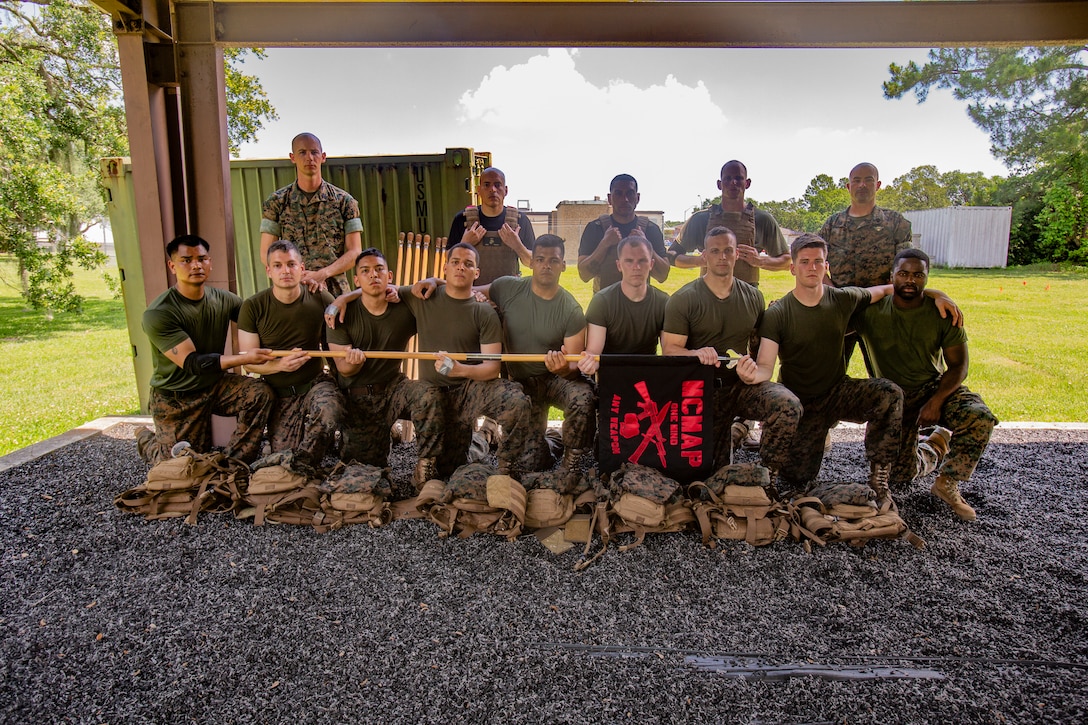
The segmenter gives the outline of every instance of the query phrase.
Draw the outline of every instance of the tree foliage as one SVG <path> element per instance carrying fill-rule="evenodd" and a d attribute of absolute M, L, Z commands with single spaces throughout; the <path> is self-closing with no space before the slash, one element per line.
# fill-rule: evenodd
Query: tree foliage
<path fill-rule="evenodd" d="M 229 151 L 232 156 L 237 156 L 242 143 L 256 140 L 258 133 L 266 121 L 278 120 L 278 115 L 257 78 L 242 72 L 241 67 L 250 55 L 260 60 L 267 56 L 262 48 L 226 48 L 225 53 L 225 77 Z"/>
<path fill-rule="evenodd" d="M 1088 50 L 1088 46 L 933 49 L 926 64 L 890 65 L 891 78 L 883 84 L 886 98 L 899 98 L 911 91 L 923 103 L 932 88 L 949 88 L 955 98 L 968 101 L 968 112 L 973 121 L 990 136 L 992 152 L 1019 173 L 1002 182 L 977 175 L 943 180 L 951 203 L 988 203 L 1013 206 L 1009 261 L 1017 265 L 1041 261 L 1088 263 Z"/>
<path fill-rule="evenodd" d="M 128 153 L 118 57 L 110 20 L 100 9 L 86 3 L 61 0 L 0 0 L 0 253 L 11 254 L 17 262 L 20 279 L 6 282 L 18 286 L 32 307 L 49 310 L 76 310 L 82 302 L 72 283 L 74 266 L 98 267 L 106 260 L 99 247 L 85 240 L 85 231 L 105 217 L 104 200 L 99 186 L 98 159 Z M 264 56 L 261 50 L 229 50 L 226 55 L 228 136 L 232 153 L 242 142 L 254 139 L 265 121 L 277 117 L 258 80 L 239 70 L 248 55 Z"/>
<path fill-rule="evenodd" d="M 913 92 L 920 103 L 924 102 L 932 88 L 948 88 L 956 99 L 968 101 L 968 112 L 973 121 L 990 135 L 992 152 L 1011 168 L 1024 172 L 1060 160 L 1071 154 L 1085 151 L 1088 129 L 1088 45 L 1014 48 L 947 48 L 930 50 L 928 63 L 920 66 L 913 61 L 904 66 L 890 64 L 891 78 L 883 84 L 885 97 L 892 99 Z"/>
<path fill-rule="evenodd" d="M 99 248 L 87 243 L 83 235 L 103 207 L 97 187 L 97 158 L 125 151 L 123 111 L 115 101 L 121 88 L 115 46 L 108 22 L 103 24 L 100 12 L 88 6 L 56 1 L 38 3 L 1 1 L 0 6 L 0 84 L 4 94 L 0 116 L 0 245 L 0 250 L 14 255 L 19 266 L 21 291 L 33 307 L 60 310 L 78 309 L 81 302 L 72 285 L 72 267 L 77 264 L 90 269 L 106 260 Z"/>

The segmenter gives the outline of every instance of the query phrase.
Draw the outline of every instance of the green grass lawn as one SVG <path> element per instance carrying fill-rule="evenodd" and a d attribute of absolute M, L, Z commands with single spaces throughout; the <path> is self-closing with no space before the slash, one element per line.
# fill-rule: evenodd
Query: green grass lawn
<path fill-rule="evenodd" d="M 965 311 L 971 351 L 971 371 L 967 385 L 982 395 L 1002 421 L 1088 421 L 1088 381 L 1082 361 L 1088 352 L 1088 317 L 1081 306 L 1088 297 L 1088 271 L 1055 271 L 1032 268 L 1002 270 L 934 270 L 930 284 L 949 293 Z M 0 255 L 0 455 L 60 433 L 100 416 L 137 413 L 138 401 L 122 301 L 114 298 L 98 272 L 77 272 L 78 289 L 87 298 L 83 314 L 61 313 L 49 321 L 39 312 L 26 310 L 17 290 L 2 283 L 16 280 L 12 261 Z M 789 272 L 764 273 L 761 286 L 769 302 L 793 287 Z M 563 276 L 564 283 L 586 307 L 591 294 L 590 285 L 579 281 L 573 265 Z M 694 270 L 674 270 L 662 288 L 671 293 L 695 277 Z M 859 356 L 855 356 L 851 374 L 862 375 Z"/>
<path fill-rule="evenodd" d="M 28 310 L 16 289 L 9 285 L 18 279 L 10 258 L 0 257 L 0 455 L 58 434 L 101 416 L 137 413 L 139 405 L 122 300 L 113 298 L 99 272 L 77 271 L 77 289 L 86 299 L 83 313 L 58 313 L 50 321 L 39 311 Z"/>

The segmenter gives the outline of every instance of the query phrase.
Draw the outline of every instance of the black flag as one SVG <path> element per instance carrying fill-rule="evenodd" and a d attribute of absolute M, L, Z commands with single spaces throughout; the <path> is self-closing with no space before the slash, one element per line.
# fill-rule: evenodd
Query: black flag
<path fill-rule="evenodd" d="M 626 461 L 658 469 L 677 481 L 686 482 L 704 479 L 713 472 L 714 452 L 713 418 L 715 368 L 703 364 L 693 357 L 626 356 L 608 355 L 601 358 L 599 376 L 599 432 L 598 461 L 602 475 L 616 470 Z"/>

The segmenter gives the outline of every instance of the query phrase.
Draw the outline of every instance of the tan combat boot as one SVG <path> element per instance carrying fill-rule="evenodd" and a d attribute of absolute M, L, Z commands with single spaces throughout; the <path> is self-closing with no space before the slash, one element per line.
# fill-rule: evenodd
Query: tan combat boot
<path fill-rule="evenodd" d="M 769 468 L 768 473 L 769 483 L 767 489 L 768 495 L 775 501 L 785 500 L 780 495 L 778 488 L 778 470 Z"/>
<path fill-rule="evenodd" d="M 869 483 L 876 495 L 877 506 L 882 510 L 891 505 L 891 497 L 888 483 L 890 472 L 890 464 L 883 464 L 872 462 Z"/>
<path fill-rule="evenodd" d="M 937 478 L 930 491 L 951 507 L 954 513 L 960 518 L 966 521 L 976 521 L 976 512 L 963 498 L 959 491 L 957 481 L 941 473 Z"/>
<path fill-rule="evenodd" d="M 927 443 L 939 456 L 939 460 L 943 460 L 947 455 L 950 449 L 950 442 L 952 435 L 952 431 L 946 428 L 936 426 L 932 432 L 921 441 Z"/>
<path fill-rule="evenodd" d="M 566 492 L 574 491 L 581 475 L 583 466 L 583 460 L 587 452 L 585 449 L 570 448 L 565 450 L 562 460 L 560 464 L 560 469 L 566 473 Z"/>
<path fill-rule="evenodd" d="M 432 457 L 420 457 L 418 461 L 413 474 L 412 482 L 417 492 L 421 490 L 427 481 L 438 478 L 438 472 L 436 458 Z"/>

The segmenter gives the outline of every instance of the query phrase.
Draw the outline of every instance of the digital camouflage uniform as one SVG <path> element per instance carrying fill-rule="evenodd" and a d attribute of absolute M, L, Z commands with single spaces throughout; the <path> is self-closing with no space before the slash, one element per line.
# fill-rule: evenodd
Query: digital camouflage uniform
<path fill-rule="evenodd" d="M 832 284 L 837 287 L 855 286 L 866 287 L 889 284 L 894 255 L 903 249 L 911 247 L 911 222 L 897 212 L 876 206 L 870 215 L 862 217 L 851 217 L 848 209 L 838 212 L 827 219 L 818 234 L 828 245 L 828 266 Z"/>
<path fill-rule="evenodd" d="M 903 426 L 899 454 L 891 470 L 890 484 L 902 488 L 915 479 L 936 471 L 956 481 L 964 482 L 970 479 L 989 442 L 994 427 L 998 421 L 981 397 L 962 385 L 946 399 L 942 406 L 938 424 L 952 431 L 949 453 L 942 462 L 935 451 L 926 444 L 919 445 L 917 419 L 922 406 L 936 391 L 939 380 L 915 390 L 904 390 Z"/>
<path fill-rule="evenodd" d="M 893 382 L 882 378 L 857 379 L 845 377 L 827 393 L 814 399 L 802 399 L 803 411 L 788 457 L 788 463 L 779 469 L 782 480 L 796 487 L 805 487 L 817 477 L 823 459 L 825 436 L 832 426 L 842 420 L 866 424 L 865 443 L 866 459 L 871 463 L 893 463 L 899 449 L 903 403 L 902 392 Z"/>
<path fill-rule="evenodd" d="M 872 361 L 878 374 L 894 381 L 903 389 L 904 397 L 902 436 L 899 455 L 891 471 L 890 482 L 902 488 L 912 480 L 938 470 L 957 482 L 969 480 L 989 441 L 996 419 L 980 397 L 961 384 L 942 404 L 938 425 L 953 431 L 948 457 L 942 462 L 930 445 L 918 441 L 918 417 L 921 409 L 937 390 L 945 369 L 944 350 L 967 345 L 967 333 L 948 318 L 942 318 L 932 298 L 925 297 L 919 307 L 904 309 L 895 306 L 893 297 L 887 297 L 865 309 L 855 320 L 858 330 L 872 355 Z"/>
<path fill-rule="evenodd" d="M 664 332 L 686 336 L 686 348 L 693 350 L 713 346 L 720 357 L 727 355 L 729 350 L 741 354 L 758 352 L 753 346 L 755 329 L 763 313 L 764 297 L 758 289 L 740 280 L 734 280 L 733 290 L 728 298 L 720 299 L 710 289 L 701 277 L 684 286 L 668 299 L 665 307 Z M 733 370 L 724 367 L 724 362 L 716 377 L 714 429 L 715 443 L 715 464 L 719 467 L 730 462 L 732 453 L 731 426 L 736 417 L 762 421 L 763 427 L 760 449 L 761 459 L 767 467 L 779 470 L 790 456 L 789 445 L 801 415 L 801 408 L 796 396 L 779 383 L 767 382 L 752 386 L 744 384 Z"/>
<path fill-rule="evenodd" d="M 596 394 L 589 382 L 579 374 L 562 378 L 549 371 L 545 363 L 512 363 L 508 364 L 510 376 L 521 385 L 531 402 L 528 436 L 519 468 L 523 471 L 535 471 L 551 467 L 545 438 L 549 409 L 553 404 L 564 412 L 562 432 L 564 448 L 570 450 L 590 448 L 595 434 Z M 496 304 L 504 322 L 504 349 L 512 353 L 527 353 L 538 354 L 561 349 L 566 338 L 584 333 L 586 326 L 585 316 L 579 304 L 567 290 L 559 288 L 551 299 L 540 298 L 532 289 L 533 277 L 519 278 L 507 276 L 493 281 L 490 286 L 490 298 Z"/>
<path fill-rule="evenodd" d="M 419 456 L 431 458 L 439 455 L 443 438 L 444 416 L 442 412 L 444 401 L 437 388 L 398 374 L 392 379 L 382 384 L 358 384 L 345 389 L 350 413 L 343 427 L 344 439 L 340 457 L 344 462 L 355 461 L 380 467 L 387 467 L 390 448 L 390 428 L 396 420 L 410 418 L 414 427 Z"/>
<path fill-rule="evenodd" d="M 273 373 L 262 376 L 276 394 L 268 421 L 268 440 L 272 452 L 291 450 L 306 453 L 312 463 L 318 466 L 332 442 L 345 412 L 344 401 L 333 378 L 324 372 L 324 362 L 319 358 L 312 358 L 295 371 Z M 276 350 L 316 350 L 322 348 L 324 327 L 323 310 L 333 299 L 328 292 L 312 293 L 300 286 L 299 295 L 293 302 L 285 303 L 276 298 L 272 288 L 267 288 L 246 299 L 242 305 L 238 321 L 239 330 L 259 335 L 261 347 Z"/>
<path fill-rule="evenodd" d="M 768 468 L 781 471 L 792 460 L 794 453 L 792 445 L 801 416 L 802 410 L 796 396 L 780 384 L 771 381 L 748 386 L 733 374 L 716 377 L 714 425 L 715 433 L 715 469 L 731 464 L 732 448 L 731 425 L 736 418 L 761 421 L 762 425 L 759 453 L 761 461 Z"/>
<path fill-rule="evenodd" d="M 467 380 L 462 384 L 445 387 L 428 383 L 443 400 L 442 415 L 442 451 L 437 462 L 440 475 L 447 476 L 454 470 L 467 462 L 467 454 L 477 419 L 485 415 L 500 425 L 503 432 L 496 455 L 500 467 L 519 472 L 520 459 L 528 443 L 530 402 L 520 385 L 504 378 L 485 381 Z"/>
<path fill-rule="evenodd" d="M 185 298 L 174 288 L 170 288 L 153 301 L 144 312 L 142 326 L 152 344 L 153 369 L 149 407 L 155 426 L 155 435 L 140 442 L 139 453 L 151 465 L 170 457 L 173 445 L 179 441 L 188 441 L 197 452 L 208 452 L 212 447 L 211 415 L 236 416 L 237 424 L 227 446 L 228 453 L 249 463 L 258 457 L 273 393 L 263 381 L 217 370 L 196 376 L 179 367 L 161 352 L 178 346 L 188 339 L 192 340 L 197 354 L 222 353 L 231 320 L 236 317 L 242 302 L 238 295 L 205 285 L 203 299 L 196 301 Z"/>
<path fill-rule="evenodd" d="M 566 450 L 586 450 L 591 447 L 596 431 L 596 415 L 597 397 L 592 385 L 582 377 L 564 378 L 549 372 L 544 374 L 522 379 L 518 381 L 531 403 L 527 429 L 531 433 L 527 438 L 524 452 L 519 467 L 522 472 L 537 471 L 551 467 L 551 456 L 543 433 L 547 427 L 549 409 L 553 405 L 565 412 L 562 427 L 562 442 Z"/>
<path fill-rule="evenodd" d="M 345 414 L 344 399 L 332 377 L 323 373 L 310 383 L 290 389 L 273 389 L 276 394 L 268 421 L 268 439 L 272 452 L 291 450 L 307 453 L 314 464 L 318 466 L 324 457 Z"/>
<path fill-rule="evenodd" d="M 418 450 L 421 457 L 436 457 L 440 450 L 443 432 L 442 399 L 432 387 L 408 378 L 400 372 L 401 360 L 368 358 L 356 374 L 349 377 L 338 373 L 338 381 L 347 399 L 348 413 L 344 420 L 341 459 L 382 467 L 387 466 L 390 447 L 390 428 L 397 419 L 410 418 L 414 425 Z M 381 314 L 372 314 L 361 301 L 348 304 L 343 322 L 327 333 L 330 344 L 349 346 L 361 350 L 404 351 L 417 329 L 416 320 L 410 305 L 402 303 L 388 303 Z"/>
<path fill-rule="evenodd" d="M 306 270 L 316 271 L 332 264 L 345 253 L 345 238 L 347 234 L 362 231 L 362 222 L 357 201 L 347 192 L 325 181 L 310 197 L 300 190 L 296 182 L 277 190 L 266 199 L 263 205 L 260 231 L 294 243 L 300 250 Z M 328 289 L 335 297 L 349 289 L 345 275 L 341 274 L 327 280 Z"/>
<path fill-rule="evenodd" d="M 797 396 L 804 409 L 792 445 L 792 454 L 788 463 L 780 469 L 781 479 L 791 486 L 804 488 L 818 475 L 823 456 L 826 433 L 838 420 L 867 423 L 865 439 L 866 458 L 872 463 L 892 464 L 898 452 L 902 419 L 903 393 L 896 384 L 883 378 L 857 379 L 847 377 L 843 357 L 844 333 L 854 312 L 871 301 L 868 290 L 855 287 L 839 289 L 824 285 L 821 301 L 811 308 L 797 300 L 792 291 L 769 307 L 760 326 L 760 336 L 779 344 L 780 381 Z"/>
<path fill-rule="evenodd" d="M 441 431 L 441 452 L 437 462 L 439 473 L 445 476 L 467 461 L 467 454 L 477 418 L 486 416 L 502 426 L 503 436 L 496 454 L 501 467 L 516 469 L 526 443 L 530 401 L 519 385 L 509 380 L 496 379 L 479 381 L 463 378 L 450 378 L 439 373 L 430 362 L 420 365 L 420 381 L 433 388 L 432 392 L 440 397 L 443 404 L 438 407 L 436 428 Z M 401 287 L 399 291 L 402 304 L 409 308 L 416 319 L 419 349 L 424 352 L 479 353 L 482 345 L 502 343 L 502 328 L 496 313 L 489 304 L 469 299 L 449 298 L 445 286 L 439 286 L 428 300 L 422 300 L 412 295 L 410 287 Z"/>
<path fill-rule="evenodd" d="M 911 222 L 897 212 L 876 206 L 870 214 L 862 217 L 852 217 L 848 208 L 829 217 L 818 233 L 828 244 L 827 261 L 832 285 L 839 288 L 848 286 L 869 287 L 890 283 L 893 259 L 898 252 L 912 246 Z M 847 333 L 843 359 L 848 365 L 858 341 L 857 335 L 852 330 Z M 874 374 L 867 351 L 863 344 L 862 351 L 870 377 Z"/>

